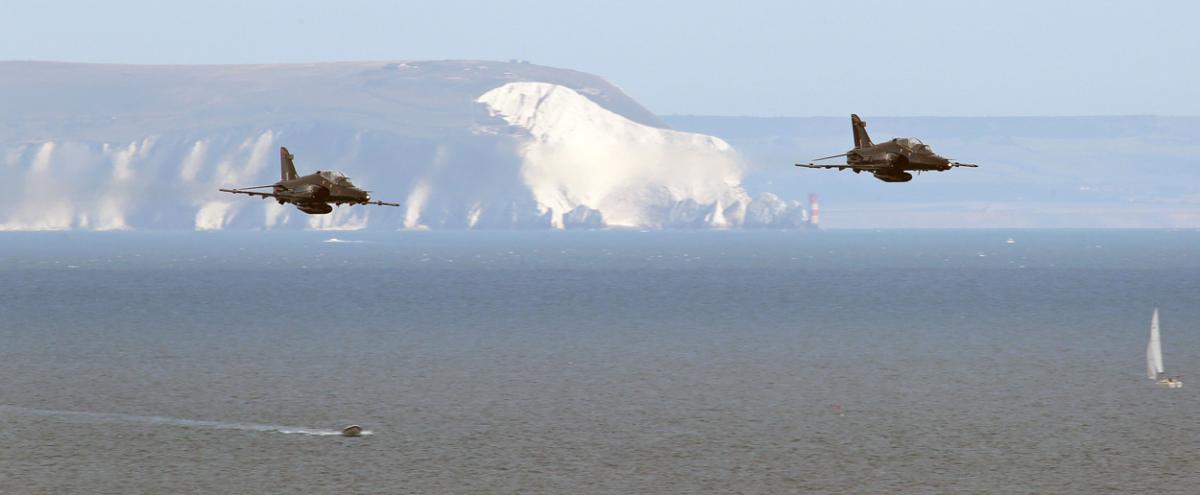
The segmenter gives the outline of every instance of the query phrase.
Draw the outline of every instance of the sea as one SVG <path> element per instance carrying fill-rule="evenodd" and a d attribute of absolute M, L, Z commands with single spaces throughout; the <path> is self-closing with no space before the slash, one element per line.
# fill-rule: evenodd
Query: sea
<path fill-rule="evenodd" d="M 0 233 L 0 494 L 786 494 L 793 493 L 1200 494 L 1200 230 L 831 230 L 827 231 L 182 232 Z M 1163 389 L 1147 379 L 1145 357 L 1152 311 L 1159 307 L 1166 370 L 1186 381 L 1183 389 Z M 360 424 L 369 434 L 351 439 L 338 434 L 345 425 Z"/>

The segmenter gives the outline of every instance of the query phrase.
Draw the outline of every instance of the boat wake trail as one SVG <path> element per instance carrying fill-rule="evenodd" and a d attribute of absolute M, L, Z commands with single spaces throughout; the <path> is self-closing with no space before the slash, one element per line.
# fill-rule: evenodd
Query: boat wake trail
<path fill-rule="evenodd" d="M 7 405 L 0 405 L 0 413 L 58 418 L 65 421 L 107 424 L 117 423 L 122 424 L 143 424 L 192 428 L 264 432 L 318 436 L 342 436 L 342 431 L 334 429 L 319 429 L 273 425 L 183 419 L 158 416 L 144 416 L 114 413 L 104 413 L 38 409 Z M 371 431 L 363 431 L 361 435 L 371 435 Z"/>

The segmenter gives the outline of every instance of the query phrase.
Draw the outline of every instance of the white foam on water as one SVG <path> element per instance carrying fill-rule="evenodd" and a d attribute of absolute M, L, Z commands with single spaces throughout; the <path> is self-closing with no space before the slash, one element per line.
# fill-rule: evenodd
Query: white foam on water
<path fill-rule="evenodd" d="M 92 423 L 109 423 L 142 424 L 191 428 L 266 432 L 315 436 L 341 436 L 343 431 L 334 429 L 319 429 L 274 425 L 182 419 L 159 416 L 144 416 L 115 413 L 83 412 L 77 411 L 35 409 L 8 405 L 0 405 L 0 413 L 7 412 L 16 414 L 60 418 L 69 421 Z M 365 429 L 361 434 L 365 436 L 374 433 Z"/>

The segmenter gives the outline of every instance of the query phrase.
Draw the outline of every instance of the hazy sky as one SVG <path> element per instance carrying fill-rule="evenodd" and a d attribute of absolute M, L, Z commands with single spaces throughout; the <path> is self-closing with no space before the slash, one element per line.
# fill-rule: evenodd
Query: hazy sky
<path fill-rule="evenodd" d="M 177 2 L 153 0 L 60 1 L 4 0 L 0 20 L 0 60 L 42 60 L 124 63 L 256 63 L 404 59 L 526 59 L 539 64 L 576 69 L 605 76 L 656 113 L 776 116 L 844 115 L 852 111 L 867 115 L 1096 115 L 1119 114 L 1200 115 L 1200 1 L 1115 2 L 1103 1 L 839 1 L 811 2 L 742 0 L 729 2 L 548 0 L 371 2 L 294 0 Z"/>

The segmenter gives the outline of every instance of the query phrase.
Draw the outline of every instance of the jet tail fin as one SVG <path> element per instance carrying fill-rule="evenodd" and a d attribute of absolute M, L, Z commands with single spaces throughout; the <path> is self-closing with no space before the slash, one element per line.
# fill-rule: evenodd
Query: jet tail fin
<path fill-rule="evenodd" d="M 281 180 L 289 180 L 296 179 L 298 175 L 293 163 L 294 155 L 290 154 L 286 147 L 280 147 L 281 173 Z"/>
<path fill-rule="evenodd" d="M 851 118 L 855 149 L 873 146 L 873 144 L 866 130 L 866 123 L 857 114 L 852 114 Z"/>

